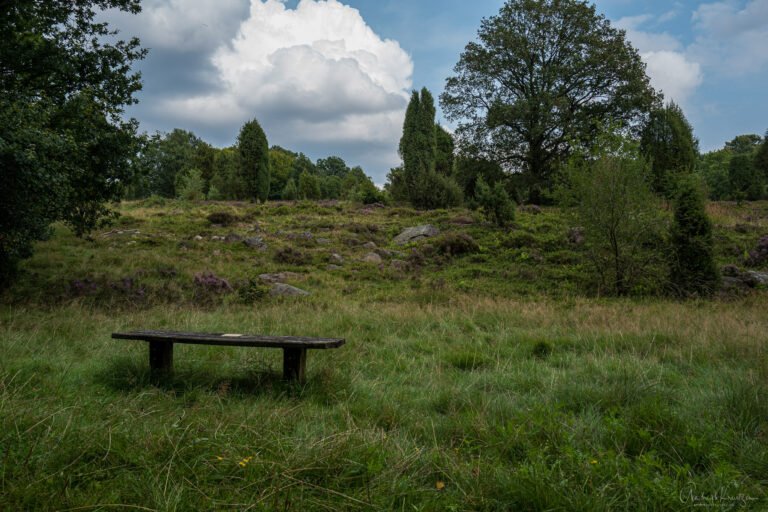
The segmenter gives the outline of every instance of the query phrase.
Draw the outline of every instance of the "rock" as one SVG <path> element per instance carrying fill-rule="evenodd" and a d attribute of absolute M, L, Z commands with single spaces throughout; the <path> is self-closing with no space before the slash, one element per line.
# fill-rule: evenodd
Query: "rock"
<path fill-rule="evenodd" d="M 519 210 L 523 212 L 528 213 L 535 215 L 541 214 L 542 210 L 540 206 L 533 204 L 529 205 L 524 205 L 519 208 Z"/>
<path fill-rule="evenodd" d="M 243 237 L 234 233 L 230 233 L 224 237 L 224 241 L 227 243 L 233 243 L 243 241 Z"/>
<path fill-rule="evenodd" d="M 291 272 L 280 272 L 278 273 L 271 273 L 260 274 L 259 278 L 266 283 L 272 284 L 277 283 L 281 283 L 285 281 L 300 279 L 302 275 L 297 273 Z"/>
<path fill-rule="evenodd" d="M 752 271 L 751 270 L 745 272 L 752 282 L 753 282 L 757 285 L 763 286 L 768 285 L 768 273 L 764 272 Z"/>
<path fill-rule="evenodd" d="M 213 235 L 215 236 L 211 236 L 211 240 L 214 241 L 223 241 L 225 238 L 221 236 Z"/>
<path fill-rule="evenodd" d="M 221 251 L 217 249 L 218 250 L 214 250 L 212 254 L 216 257 L 220 257 L 221 255 Z"/>
<path fill-rule="evenodd" d="M 318 244 L 323 245 L 327 245 L 331 243 L 331 240 L 327 238 L 317 238 L 316 240 Z"/>
<path fill-rule="evenodd" d="M 398 245 L 403 245 L 423 239 L 435 236 L 440 233 L 439 229 L 431 225 L 419 225 L 421 226 L 409 227 L 402 231 L 394 240 Z"/>
<path fill-rule="evenodd" d="M 410 269 L 410 265 L 407 261 L 397 259 L 393 259 L 390 263 L 390 267 L 395 270 L 397 271 L 404 272 L 409 270 Z"/>
<path fill-rule="evenodd" d="M 282 283 L 274 283 L 269 292 L 271 296 L 305 296 L 310 295 L 310 292 Z"/>
<path fill-rule="evenodd" d="M 377 248 L 377 246 L 374 241 L 370 241 L 363 244 L 362 247 L 369 250 L 372 250 Z"/>
<path fill-rule="evenodd" d="M 383 262 L 382 258 L 378 254 L 374 252 L 367 253 L 362 259 L 363 262 L 374 264 L 379 264 Z"/>
<path fill-rule="evenodd" d="M 568 230 L 567 235 L 568 242 L 574 245 L 582 245 L 585 240 L 584 233 L 584 229 L 581 227 L 573 227 Z"/>
<path fill-rule="evenodd" d="M 286 238 L 290 240 L 309 240 L 313 239 L 313 235 L 309 232 L 304 232 L 302 233 L 290 233 L 286 235 Z"/>
<path fill-rule="evenodd" d="M 475 220 L 468 216 L 459 216 L 454 218 L 449 221 L 453 224 L 460 225 L 470 225 L 475 224 Z"/>
<path fill-rule="evenodd" d="M 749 255 L 747 259 L 746 264 L 750 266 L 757 266 L 762 265 L 768 261 L 768 236 L 764 236 L 759 239 L 756 248 L 749 252 Z"/>
<path fill-rule="evenodd" d="M 330 271 L 341 270 L 343 267 L 334 264 L 330 264 L 326 266 L 326 270 Z"/>
<path fill-rule="evenodd" d="M 242 241 L 246 246 L 263 251 L 267 249 L 267 245 L 261 237 L 250 237 L 252 238 L 247 238 Z"/>
<path fill-rule="evenodd" d="M 332 253 L 329 258 L 329 261 L 334 264 L 342 264 L 344 261 L 344 259 L 340 254 L 336 253 Z"/>
<path fill-rule="evenodd" d="M 203 239 L 203 237 L 199 235 L 196 235 L 193 239 L 193 240 L 198 241 L 202 241 Z"/>

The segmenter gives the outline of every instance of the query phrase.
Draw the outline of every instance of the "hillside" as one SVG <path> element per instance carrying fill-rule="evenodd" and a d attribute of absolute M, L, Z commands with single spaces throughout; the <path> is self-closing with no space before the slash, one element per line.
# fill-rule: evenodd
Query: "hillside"
<path fill-rule="evenodd" d="M 82 241 L 61 226 L 25 263 L 14 287 L 1 298 L 0 321 L 3 355 L 0 361 L 0 509 L 109 510 L 114 503 L 152 510 L 229 509 L 278 510 L 691 510 L 704 501 L 729 510 L 764 510 L 768 453 L 768 355 L 766 351 L 766 293 L 759 286 L 724 290 L 715 299 L 683 302 L 663 298 L 652 285 L 628 299 L 603 298 L 593 284 L 590 261 L 569 213 L 551 208 L 519 210 L 513 229 L 487 226 L 478 213 L 462 209 L 421 212 L 406 208 L 336 202 L 267 203 L 147 201 L 122 204 L 120 221 Z M 309 354 L 306 386 L 280 382 L 280 354 L 274 350 L 183 346 L 176 348 L 174 375 L 155 387 L 150 381 L 143 343 L 110 340 L 112 331 L 143 328 L 345 337 L 348 343 L 342 349 Z M 745 267 L 745 257 L 768 231 L 768 203 L 711 203 L 718 264 Z M 393 241 L 405 228 L 427 224 L 439 228 L 439 235 L 402 246 Z M 301 296 L 273 296 L 272 280 L 310 292 Z"/>

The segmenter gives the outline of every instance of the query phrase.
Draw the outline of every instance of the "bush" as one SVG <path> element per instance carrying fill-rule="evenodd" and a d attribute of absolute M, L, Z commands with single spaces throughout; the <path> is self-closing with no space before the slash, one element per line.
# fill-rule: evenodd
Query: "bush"
<path fill-rule="evenodd" d="M 465 233 L 448 233 L 435 240 L 431 245 L 432 249 L 439 254 L 450 256 L 455 256 L 459 255 L 475 253 L 479 251 L 479 247 L 475 240 L 469 235 Z"/>
<path fill-rule="evenodd" d="M 479 206 L 481 207 L 486 218 L 497 226 L 503 227 L 514 221 L 515 215 L 515 204 L 509 197 L 501 182 L 496 182 L 492 188 L 487 185 L 482 177 L 478 177 L 475 187 L 476 198 Z"/>
<path fill-rule="evenodd" d="M 691 179 L 685 179 L 680 181 L 675 203 L 674 218 L 670 233 L 671 243 L 670 282 L 675 293 L 680 296 L 711 295 L 716 289 L 719 282 L 719 276 L 714 257 L 714 247 L 711 222 L 706 215 L 703 194 L 698 184 Z"/>
<path fill-rule="evenodd" d="M 231 213 L 222 211 L 218 212 L 213 212 L 207 216 L 207 220 L 212 224 L 220 225 L 224 226 L 228 226 L 238 221 L 240 219 Z"/>
<path fill-rule="evenodd" d="M 302 265 L 308 263 L 310 259 L 306 254 L 292 247 L 285 247 L 285 248 L 278 250 L 274 258 L 277 263 L 285 263 L 293 265 Z"/>
<path fill-rule="evenodd" d="M 192 201 L 200 200 L 204 199 L 203 186 L 204 185 L 201 173 L 198 169 L 191 169 L 189 173 L 181 177 L 177 185 L 177 189 L 179 192 L 179 198 Z"/>

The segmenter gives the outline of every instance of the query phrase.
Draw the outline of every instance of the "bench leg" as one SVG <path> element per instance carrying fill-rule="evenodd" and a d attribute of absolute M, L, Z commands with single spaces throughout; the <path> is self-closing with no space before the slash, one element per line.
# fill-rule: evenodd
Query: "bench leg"
<path fill-rule="evenodd" d="M 284 380 L 294 380 L 303 383 L 305 380 L 306 356 L 307 349 L 302 348 L 283 348 L 283 376 Z"/>
<path fill-rule="evenodd" d="M 149 362 L 152 375 L 156 377 L 169 374 L 172 372 L 173 360 L 173 341 L 149 341 Z"/>

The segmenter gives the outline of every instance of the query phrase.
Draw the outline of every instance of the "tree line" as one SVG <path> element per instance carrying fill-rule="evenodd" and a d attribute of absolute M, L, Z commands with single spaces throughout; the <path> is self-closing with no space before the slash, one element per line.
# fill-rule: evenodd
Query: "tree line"
<path fill-rule="evenodd" d="M 126 187 L 126 199 L 139 199 L 154 196 L 192 200 L 253 200 L 346 199 L 369 203 L 383 201 L 384 197 L 360 166 L 350 167 L 337 155 L 313 161 L 305 155 L 275 145 L 268 147 L 266 135 L 256 119 L 244 124 L 234 146 L 223 148 L 215 148 L 189 131 L 177 128 L 168 133 L 143 134 L 140 138 L 139 149 L 131 163 L 133 169 L 132 178 Z"/>

